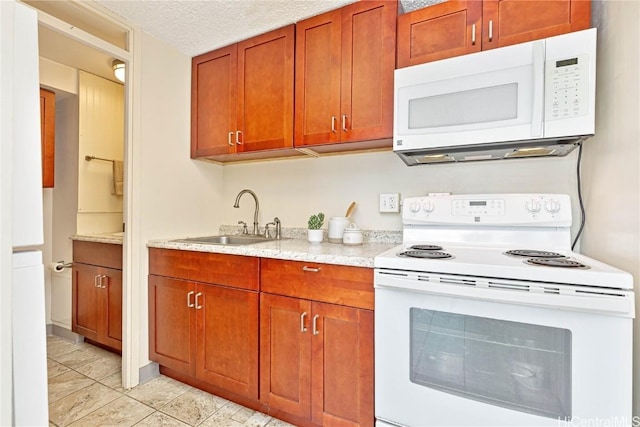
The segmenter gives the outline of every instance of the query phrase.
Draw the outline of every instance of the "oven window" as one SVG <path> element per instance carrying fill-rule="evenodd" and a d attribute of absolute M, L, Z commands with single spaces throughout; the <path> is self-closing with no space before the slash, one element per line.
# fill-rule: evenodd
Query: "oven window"
<path fill-rule="evenodd" d="M 545 417 L 566 419 L 571 417 L 571 331 L 558 328 L 415 308 L 410 308 L 410 380 L 416 384 L 479 401 Z"/>

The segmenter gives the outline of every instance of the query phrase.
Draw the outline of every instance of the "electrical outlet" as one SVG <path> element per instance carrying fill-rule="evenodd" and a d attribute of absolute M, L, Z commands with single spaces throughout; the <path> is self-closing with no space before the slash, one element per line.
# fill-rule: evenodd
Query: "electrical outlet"
<path fill-rule="evenodd" d="M 391 212 L 395 213 L 400 212 L 400 193 L 387 193 L 379 195 L 379 212 Z"/>

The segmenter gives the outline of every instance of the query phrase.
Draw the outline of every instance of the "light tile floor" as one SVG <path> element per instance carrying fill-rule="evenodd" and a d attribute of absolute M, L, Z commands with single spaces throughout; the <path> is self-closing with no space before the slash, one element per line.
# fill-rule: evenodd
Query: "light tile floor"
<path fill-rule="evenodd" d="M 48 362 L 50 426 L 192 426 L 215 427 L 292 427 L 290 424 L 171 379 L 165 376 L 160 376 L 146 383 L 129 390 L 123 389 L 121 385 L 121 360 L 119 356 L 86 343 L 75 344 L 55 336 L 48 336 L 47 342 Z"/>

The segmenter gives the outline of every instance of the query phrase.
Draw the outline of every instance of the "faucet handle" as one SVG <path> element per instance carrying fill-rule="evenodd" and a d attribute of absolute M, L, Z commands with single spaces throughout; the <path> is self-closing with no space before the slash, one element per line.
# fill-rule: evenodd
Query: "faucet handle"
<path fill-rule="evenodd" d="M 281 222 L 278 217 L 275 217 L 273 221 L 275 224 L 276 229 L 276 233 L 275 238 L 279 240 L 280 238 L 281 240 Z"/>
<path fill-rule="evenodd" d="M 270 238 L 269 230 L 269 226 L 272 225 L 274 225 L 275 227 L 276 223 L 274 222 L 270 222 L 265 225 L 264 237 L 266 238 Z"/>
<path fill-rule="evenodd" d="M 243 226 L 242 234 L 244 235 L 249 234 L 246 222 L 240 220 L 239 222 L 238 220 L 238 224 L 242 224 Z"/>

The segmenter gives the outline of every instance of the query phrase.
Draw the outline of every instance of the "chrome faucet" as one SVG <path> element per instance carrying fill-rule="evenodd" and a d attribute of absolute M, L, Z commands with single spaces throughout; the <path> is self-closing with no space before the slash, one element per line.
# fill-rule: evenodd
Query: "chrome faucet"
<path fill-rule="evenodd" d="M 253 196 L 255 203 L 255 207 L 253 227 L 253 235 L 259 235 L 258 225 L 259 202 L 257 196 L 253 191 L 247 189 L 243 189 L 245 190 L 240 191 L 235 201 L 234 208 L 239 208 L 239 201 L 243 194 L 248 193 Z"/>

